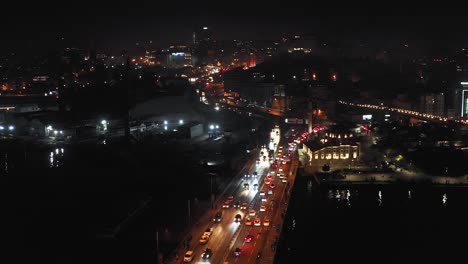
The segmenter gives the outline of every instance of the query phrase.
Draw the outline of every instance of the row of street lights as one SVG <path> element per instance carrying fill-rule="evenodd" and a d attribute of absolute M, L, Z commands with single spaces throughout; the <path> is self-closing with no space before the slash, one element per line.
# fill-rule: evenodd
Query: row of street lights
<path fill-rule="evenodd" d="M 63 130 L 59 130 L 53 129 L 54 128 L 50 125 L 48 126 L 47 126 L 45 130 L 46 130 L 46 135 L 47 137 L 54 136 L 59 136 L 64 134 Z"/>
<path fill-rule="evenodd" d="M 166 120 L 163 121 L 164 126 L 164 130 L 168 130 L 169 122 Z M 178 122 L 179 125 L 183 125 L 184 124 L 184 120 L 182 119 L 181 118 Z"/>

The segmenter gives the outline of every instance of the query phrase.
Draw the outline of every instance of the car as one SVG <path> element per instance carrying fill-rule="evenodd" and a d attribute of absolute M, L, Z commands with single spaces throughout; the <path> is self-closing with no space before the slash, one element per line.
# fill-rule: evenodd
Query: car
<path fill-rule="evenodd" d="M 287 179 L 285 178 L 284 178 L 280 181 L 283 183 L 287 183 Z"/>
<path fill-rule="evenodd" d="M 255 216 L 256 215 L 256 211 L 254 210 L 250 210 L 249 212 L 249 216 Z"/>
<path fill-rule="evenodd" d="M 241 249 L 237 247 L 234 251 L 234 255 L 237 256 L 239 256 L 241 253 Z"/>
<path fill-rule="evenodd" d="M 204 233 L 201 237 L 199 241 L 200 245 L 203 245 L 207 243 L 210 237 L 210 236 Z"/>
<path fill-rule="evenodd" d="M 250 187 L 248 183 L 244 183 L 243 185 L 243 189 L 245 190 L 249 190 L 249 186 Z"/>
<path fill-rule="evenodd" d="M 250 178 L 252 176 L 249 174 L 245 174 L 244 177 L 246 178 Z"/>
<path fill-rule="evenodd" d="M 270 220 L 266 218 L 265 218 L 263 222 L 263 224 L 266 228 L 267 227 L 270 225 Z"/>
<path fill-rule="evenodd" d="M 268 191 L 268 195 L 273 195 L 273 191 L 271 189 L 269 190 Z"/>
<path fill-rule="evenodd" d="M 193 251 L 190 250 L 186 252 L 184 256 L 184 262 L 186 262 L 187 263 L 192 261 L 194 256 Z"/>
<path fill-rule="evenodd" d="M 261 196 L 265 196 L 265 192 L 264 191 L 260 191 L 259 195 Z"/>
<path fill-rule="evenodd" d="M 270 186 L 271 189 L 275 188 L 277 186 L 273 183 L 271 183 Z"/>
<path fill-rule="evenodd" d="M 242 203 L 241 207 L 240 205 L 240 210 L 246 210 L 247 208 L 247 203 Z"/>
<path fill-rule="evenodd" d="M 235 197 L 231 195 L 231 196 L 228 197 L 227 200 L 228 201 L 232 202 L 234 198 Z"/>
<path fill-rule="evenodd" d="M 260 218 L 255 218 L 254 222 L 254 226 L 261 226 L 261 222 Z"/>
<path fill-rule="evenodd" d="M 253 177 L 257 177 L 258 175 L 258 174 L 255 170 L 252 174 Z"/>
<path fill-rule="evenodd" d="M 254 236 L 249 234 L 245 236 L 244 239 L 245 242 L 248 243 L 252 242 L 252 241 L 254 237 Z"/>
<path fill-rule="evenodd" d="M 267 185 L 270 185 L 271 184 L 271 180 L 265 180 L 265 182 L 263 182 Z"/>
<path fill-rule="evenodd" d="M 272 179 L 273 181 L 273 176 L 269 175 L 266 177 L 266 179 L 271 181 Z"/>
<path fill-rule="evenodd" d="M 241 204 L 241 201 L 237 201 L 234 205 L 234 208 L 240 208 Z"/>
<path fill-rule="evenodd" d="M 222 211 L 218 211 L 215 215 L 213 219 L 213 222 L 217 223 L 221 222 L 222 218 Z"/>
<path fill-rule="evenodd" d="M 202 256 L 203 259 L 207 259 L 211 258 L 212 254 L 212 250 L 210 248 L 206 248 L 204 252 L 203 252 L 201 256 Z"/>
<path fill-rule="evenodd" d="M 256 183 L 253 185 L 254 189 L 258 189 L 258 184 Z"/>
<path fill-rule="evenodd" d="M 230 208 L 231 202 L 229 201 L 225 201 L 222 207 L 226 209 L 229 208 Z"/>
<path fill-rule="evenodd" d="M 247 217 L 245 221 L 245 225 L 249 226 L 252 225 L 252 221 L 250 217 Z"/>
<path fill-rule="evenodd" d="M 212 233 L 212 229 L 211 228 L 207 228 L 209 229 L 206 229 L 204 233 L 202 235 L 199 241 L 200 245 L 201 243 L 202 245 L 207 243 Z"/>
<path fill-rule="evenodd" d="M 205 235 L 211 236 L 211 235 L 213 231 L 213 229 L 211 228 L 207 228 L 206 230 L 205 228 L 204 234 L 207 234 Z"/>
<path fill-rule="evenodd" d="M 266 196 L 262 196 L 261 201 L 263 202 L 267 202 L 267 197 Z"/>
<path fill-rule="evenodd" d="M 262 212 L 265 212 L 266 211 L 266 207 L 267 206 L 263 205 L 261 207 L 260 205 L 260 210 L 258 211 Z"/>
<path fill-rule="evenodd" d="M 241 214 L 236 214 L 235 218 L 234 219 L 235 222 L 240 222 L 242 218 Z"/>

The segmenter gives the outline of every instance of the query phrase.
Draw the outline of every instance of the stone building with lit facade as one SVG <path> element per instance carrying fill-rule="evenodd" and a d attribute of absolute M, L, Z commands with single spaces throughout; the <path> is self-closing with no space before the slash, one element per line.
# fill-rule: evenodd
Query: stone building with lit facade
<path fill-rule="evenodd" d="M 330 165 L 331 170 L 333 170 L 358 165 L 360 154 L 360 144 L 352 133 L 348 132 L 325 132 L 323 135 L 317 136 L 313 139 L 304 143 L 302 149 L 304 154 L 307 154 L 308 162 L 310 163 L 305 165 L 314 167 L 318 170 L 320 170 L 322 166 L 326 164 Z"/>

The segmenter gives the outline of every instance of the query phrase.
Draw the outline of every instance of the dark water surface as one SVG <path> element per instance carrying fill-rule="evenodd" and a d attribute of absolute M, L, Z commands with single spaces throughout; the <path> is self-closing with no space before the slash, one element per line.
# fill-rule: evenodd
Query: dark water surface
<path fill-rule="evenodd" d="M 331 185 L 309 186 L 309 180 L 297 177 L 275 263 L 425 263 L 458 263 L 465 258 L 468 230 L 468 187 L 444 187 L 397 185 L 371 185 L 335 186 Z M 444 193 L 446 198 L 444 206 Z"/>

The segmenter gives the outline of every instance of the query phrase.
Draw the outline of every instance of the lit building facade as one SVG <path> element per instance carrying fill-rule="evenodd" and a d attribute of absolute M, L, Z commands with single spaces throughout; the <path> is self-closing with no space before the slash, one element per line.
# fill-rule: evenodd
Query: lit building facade
<path fill-rule="evenodd" d="M 468 118 L 468 82 L 461 82 L 461 88 L 456 90 L 455 93 L 455 103 L 457 115 L 460 118 Z"/>
<path fill-rule="evenodd" d="M 426 94 L 421 96 L 420 99 L 420 112 L 433 115 L 441 116 L 445 116 L 445 96 L 443 93 L 439 93 L 435 94 L 431 93 L 432 94 Z"/>
<path fill-rule="evenodd" d="M 335 169 L 337 166 L 341 167 L 352 166 L 356 165 L 360 157 L 360 143 L 356 141 L 352 134 L 353 133 L 326 133 L 326 135 L 320 139 L 316 138 L 303 144 L 303 151 L 308 157 L 309 164 L 321 167 L 325 164 L 334 165 Z"/>

